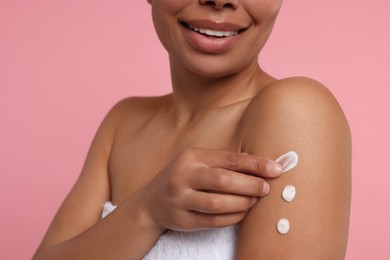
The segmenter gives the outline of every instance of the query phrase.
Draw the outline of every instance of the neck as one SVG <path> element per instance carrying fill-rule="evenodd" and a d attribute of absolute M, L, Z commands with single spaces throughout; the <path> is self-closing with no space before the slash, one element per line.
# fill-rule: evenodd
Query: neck
<path fill-rule="evenodd" d="M 253 98 L 262 88 L 275 80 L 262 71 L 256 61 L 256 63 L 239 73 L 217 78 L 205 77 L 197 75 L 181 67 L 177 68 L 171 65 L 172 85 L 173 89 L 172 102 L 172 112 L 177 125 L 184 125 L 190 122 L 202 114 L 212 109 L 224 107 L 246 100 Z"/>

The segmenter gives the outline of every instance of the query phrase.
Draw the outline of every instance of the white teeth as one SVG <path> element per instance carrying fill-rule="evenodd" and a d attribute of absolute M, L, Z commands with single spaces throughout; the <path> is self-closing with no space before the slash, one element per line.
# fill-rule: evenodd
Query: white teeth
<path fill-rule="evenodd" d="M 225 32 L 224 31 L 223 36 L 228 36 L 232 33 L 230 32 Z M 236 35 L 235 33 L 234 35 Z"/>
<path fill-rule="evenodd" d="M 206 28 L 205 34 L 212 36 L 216 36 L 214 35 L 218 32 L 216 31 L 214 31 L 207 29 Z"/>
<path fill-rule="evenodd" d="M 226 32 L 220 31 L 216 31 L 214 35 L 220 37 L 224 36 L 224 33 Z"/>
<path fill-rule="evenodd" d="M 194 31 L 199 32 L 206 35 L 211 36 L 223 37 L 223 36 L 227 37 L 228 36 L 234 36 L 238 34 L 238 31 L 218 31 L 209 29 L 201 28 L 190 25 L 188 25 L 189 28 Z"/>

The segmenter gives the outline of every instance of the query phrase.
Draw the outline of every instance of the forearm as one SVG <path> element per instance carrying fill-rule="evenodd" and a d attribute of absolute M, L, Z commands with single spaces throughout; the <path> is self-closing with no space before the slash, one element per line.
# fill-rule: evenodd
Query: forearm
<path fill-rule="evenodd" d="M 164 231 L 164 229 L 155 226 L 139 208 L 136 199 L 130 198 L 121 205 L 112 213 L 104 219 L 100 221 L 90 228 L 71 239 L 65 241 L 54 245 L 44 245 L 38 250 L 33 259 L 127 259 L 140 259 L 152 248 L 154 244 Z"/>

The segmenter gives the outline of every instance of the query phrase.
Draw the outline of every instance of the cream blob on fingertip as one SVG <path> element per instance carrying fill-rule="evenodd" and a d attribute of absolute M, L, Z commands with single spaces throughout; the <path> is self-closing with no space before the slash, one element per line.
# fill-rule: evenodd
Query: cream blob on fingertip
<path fill-rule="evenodd" d="M 292 202 L 294 199 L 296 195 L 296 190 L 295 186 L 291 185 L 286 185 L 282 193 L 282 198 L 287 202 Z"/>
<path fill-rule="evenodd" d="M 281 165 L 283 169 L 282 173 L 283 172 L 284 173 L 292 169 L 297 166 L 298 160 L 298 155 L 296 152 L 292 151 L 291 151 L 284 154 L 282 155 L 275 160 L 275 162 Z"/>
<path fill-rule="evenodd" d="M 280 234 L 284 235 L 288 233 L 290 229 L 290 224 L 288 220 L 284 218 L 282 218 L 278 221 L 277 225 L 277 229 Z"/>

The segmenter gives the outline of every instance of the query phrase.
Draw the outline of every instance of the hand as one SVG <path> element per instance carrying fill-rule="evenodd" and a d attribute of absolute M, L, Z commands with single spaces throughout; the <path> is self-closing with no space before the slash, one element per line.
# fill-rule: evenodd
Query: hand
<path fill-rule="evenodd" d="M 160 228 L 181 231 L 192 231 L 200 229 L 225 227 L 240 222 L 245 216 L 248 210 L 257 202 L 258 198 L 266 195 L 269 191 L 269 184 L 262 178 L 276 178 L 282 171 L 281 166 L 271 160 L 243 153 L 235 153 L 218 150 L 190 148 L 183 151 L 174 159 L 147 185 L 141 190 L 141 194 L 143 208 L 152 221 Z"/>

